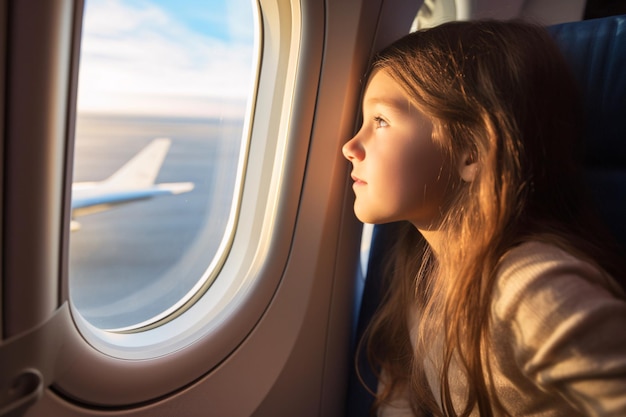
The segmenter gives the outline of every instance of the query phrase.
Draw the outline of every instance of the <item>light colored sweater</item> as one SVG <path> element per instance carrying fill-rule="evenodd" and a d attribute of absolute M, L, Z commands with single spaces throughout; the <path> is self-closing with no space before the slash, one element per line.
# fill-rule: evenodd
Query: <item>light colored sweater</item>
<path fill-rule="evenodd" d="M 529 242 L 515 248 L 506 255 L 501 264 L 494 290 L 491 335 L 492 344 L 488 360 L 498 396 L 503 406 L 511 416 L 538 417 L 572 417 L 579 416 L 626 417 L 626 302 L 615 297 L 606 289 L 607 285 L 621 291 L 615 282 L 597 269 L 554 246 L 537 242 Z M 457 413 L 464 403 L 466 380 L 452 362 L 451 394 Z M 413 416 L 405 396 L 400 393 L 393 402 L 379 410 L 380 417 Z M 435 398 L 439 400 L 439 379 L 435 370 L 441 359 L 434 354 L 425 359 L 426 376 Z M 477 409 L 471 416 L 479 416 Z"/>

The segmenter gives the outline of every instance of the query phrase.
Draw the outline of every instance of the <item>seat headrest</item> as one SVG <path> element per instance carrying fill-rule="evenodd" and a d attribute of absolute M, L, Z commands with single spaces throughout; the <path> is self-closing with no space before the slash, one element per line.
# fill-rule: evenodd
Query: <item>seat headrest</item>
<path fill-rule="evenodd" d="M 581 87 L 587 119 L 585 136 L 586 148 L 586 163 L 591 166 L 600 165 L 605 168 L 626 166 L 626 15 L 569 23 L 552 26 L 548 28 L 562 51 Z"/>

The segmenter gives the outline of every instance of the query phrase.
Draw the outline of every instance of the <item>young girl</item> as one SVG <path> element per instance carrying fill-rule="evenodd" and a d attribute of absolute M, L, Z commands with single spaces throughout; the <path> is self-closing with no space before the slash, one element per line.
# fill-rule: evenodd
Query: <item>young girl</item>
<path fill-rule="evenodd" d="M 395 258 L 389 269 L 389 291 L 368 332 L 367 346 L 370 359 L 380 372 L 375 407 L 379 416 L 626 416 L 626 303 L 623 291 L 613 278 L 624 273 L 620 261 L 606 246 L 607 239 L 590 211 L 575 160 L 582 122 L 574 83 L 556 46 L 542 28 L 519 22 L 455 22 L 408 35 L 383 51 L 375 58 L 363 100 L 363 126 L 342 150 L 353 166 L 356 217 L 367 224 L 406 221 L 408 227 L 395 248 Z"/>

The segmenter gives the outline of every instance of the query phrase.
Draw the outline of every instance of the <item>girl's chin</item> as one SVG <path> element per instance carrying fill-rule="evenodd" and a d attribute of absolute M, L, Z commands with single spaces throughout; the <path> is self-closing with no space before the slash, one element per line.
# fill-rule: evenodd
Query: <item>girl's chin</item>
<path fill-rule="evenodd" d="M 365 210 L 358 210 L 356 206 L 354 212 L 358 220 L 363 223 L 370 224 L 383 224 L 392 222 L 397 220 L 388 219 L 385 217 L 376 215 Z"/>

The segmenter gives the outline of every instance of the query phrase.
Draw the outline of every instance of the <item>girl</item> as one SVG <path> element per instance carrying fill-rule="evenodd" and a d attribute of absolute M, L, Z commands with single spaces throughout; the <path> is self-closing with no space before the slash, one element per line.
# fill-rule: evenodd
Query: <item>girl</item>
<path fill-rule="evenodd" d="M 381 52 L 374 61 L 363 100 L 363 126 L 342 150 L 353 166 L 356 217 L 367 223 L 407 222 L 408 227 L 395 248 L 395 258 L 389 269 L 389 291 L 369 330 L 366 342 L 370 359 L 380 372 L 375 408 L 380 416 L 626 416 L 626 302 L 622 288 L 611 278 L 623 273 L 619 257 L 611 254 L 583 194 L 575 150 L 582 127 L 576 89 L 562 56 L 544 29 L 520 22 L 455 22 L 408 35 Z"/>

